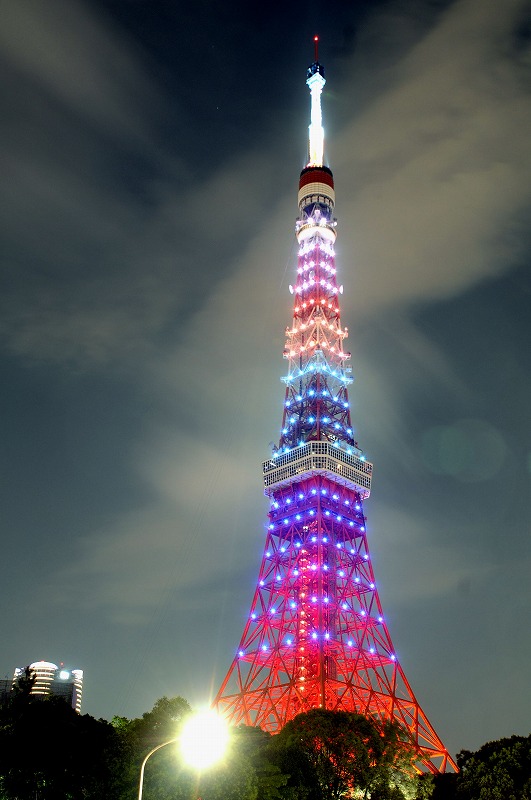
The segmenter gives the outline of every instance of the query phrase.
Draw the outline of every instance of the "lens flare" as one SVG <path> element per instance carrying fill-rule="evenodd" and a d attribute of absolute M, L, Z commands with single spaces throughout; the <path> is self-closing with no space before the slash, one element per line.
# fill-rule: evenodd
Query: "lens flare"
<path fill-rule="evenodd" d="M 229 734 L 226 722 L 209 708 L 193 715 L 184 723 L 180 739 L 180 749 L 182 757 L 189 766 L 199 771 L 207 769 L 223 758 L 228 745 Z"/>

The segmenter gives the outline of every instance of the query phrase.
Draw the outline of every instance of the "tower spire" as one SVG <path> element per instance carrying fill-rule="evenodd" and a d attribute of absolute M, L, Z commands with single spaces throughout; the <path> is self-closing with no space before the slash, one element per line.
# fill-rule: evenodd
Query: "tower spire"
<path fill-rule="evenodd" d="M 306 82 L 310 90 L 311 96 L 311 121 L 309 127 L 309 158 L 307 166 L 322 166 L 324 154 L 324 132 L 322 124 L 321 99 L 322 90 L 326 82 L 322 65 L 318 62 L 318 45 L 319 39 L 317 35 L 314 37 L 315 55 L 315 60 L 308 69 Z"/>
<path fill-rule="evenodd" d="M 355 712 L 382 721 L 394 720 L 402 727 L 408 747 L 412 747 L 420 769 L 436 772 L 457 768 L 416 699 L 396 655 L 384 617 L 369 552 L 367 526 L 363 505 L 371 492 L 372 468 L 354 437 L 348 393 L 351 380 L 350 355 L 343 347 L 349 331 L 341 322 L 339 298 L 343 287 L 337 283 L 334 248 L 336 235 L 334 179 L 331 170 L 323 164 L 320 95 L 325 82 L 323 69 L 317 60 L 308 69 L 307 83 L 311 90 L 310 160 L 299 176 L 297 235 L 298 247 L 297 279 L 290 289 L 294 296 L 292 323 L 287 327 L 284 354 L 287 364 L 282 425 L 278 447 L 263 463 L 264 492 L 270 501 L 265 547 L 254 597 L 238 650 L 214 702 L 233 724 L 245 723 L 276 732 L 299 713 L 317 708 Z"/>

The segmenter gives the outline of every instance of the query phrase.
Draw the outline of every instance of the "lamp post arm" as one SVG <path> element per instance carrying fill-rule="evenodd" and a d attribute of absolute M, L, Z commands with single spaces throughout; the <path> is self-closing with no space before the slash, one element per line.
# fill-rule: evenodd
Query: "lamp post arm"
<path fill-rule="evenodd" d="M 178 741 L 178 736 L 171 739 L 158 745 L 148 752 L 143 761 L 141 766 L 138 797 L 138 800 L 142 800 L 144 773 L 146 763 L 150 757 L 152 755 L 157 751 L 162 748 L 170 744 L 174 743 Z"/>

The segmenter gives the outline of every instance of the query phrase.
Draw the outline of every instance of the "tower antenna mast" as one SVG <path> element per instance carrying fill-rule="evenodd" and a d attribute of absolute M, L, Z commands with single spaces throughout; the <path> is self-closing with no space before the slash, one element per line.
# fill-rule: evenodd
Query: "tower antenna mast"
<path fill-rule="evenodd" d="M 326 82 L 324 74 L 324 69 L 318 60 L 318 37 L 314 36 L 315 60 L 308 69 L 306 82 L 310 90 L 311 98 L 311 112 L 309 130 L 309 158 L 307 166 L 317 167 L 323 165 L 324 152 L 324 130 L 322 124 L 321 97 L 322 91 Z"/>

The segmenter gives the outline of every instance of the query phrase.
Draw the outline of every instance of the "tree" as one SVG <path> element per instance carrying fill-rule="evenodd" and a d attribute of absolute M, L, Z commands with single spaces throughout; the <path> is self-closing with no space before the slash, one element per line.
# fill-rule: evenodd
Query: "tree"
<path fill-rule="evenodd" d="M 0 711 L 0 790 L 5 800 L 73 800 L 82 797 L 88 799 L 116 795 L 122 788 L 121 779 L 122 745 L 119 737 L 109 722 L 77 714 L 64 699 L 56 697 L 40 699 L 22 693 L 14 696 L 12 703 Z"/>
<path fill-rule="evenodd" d="M 349 712 L 314 709 L 306 713 L 300 714 L 287 724 L 277 736 L 277 747 L 287 747 L 294 753 L 300 749 L 299 762 L 303 764 L 306 756 L 318 788 L 320 797 L 337 800 L 355 791 L 375 800 L 390 800 L 403 797 L 406 786 L 410 790 L 415 781 L 413 764 L 414 753 L 407 736 L 395 722 L 378 723 L 371 718 Z M 306 783 L 307 794 L 315 797 L 315 788 Z"/>
<path fill-rule="evenodd" d="M 280 769 L 268 760 L 266 751 L 271 735 L 256 728 L 241 726 L 233 732 L 231 747 L 225 761 L 199 775 L 182 762 L 177 745 L 168 745 L 153 755 L 146 764 L 143 795 L 145 800 L 195 800 L 198 796 L 205 800 L 281 800 L 279 789 L 287 782 L 287 776 L 281 774 Z M 138 719 L 131 720 L 121 717 L 114 717 L 113 725 L 124 741 L 128 742 L 134 754 L 128 770 L 129 778 L 128 790 L 121 800 L 132 800 L 136 796 L 141 762 L 150 749 L 177 736 L 182 723 L 191 710 L 187 702 L 179 697 L 171 699 L 164 697 L 157 701 L 153 709 Z"/>
<path fill-rule="evenodd" d="M 271 759 L 269 747 L 273 737 L 259 728 L 241 725 L 232 730 L 230 747 L 227 756 L 222 763 L 212 768 L 200 777 L 197 789 L 202 800 L 282 800 L 286 797 L 283 790 L 287 783 L 288 778 Z"/>
<path fill-rule="evenodd" d="M 36 681 L 36 673 L 30 666 L 26 666 L 22 672 L 17 676 L 13 684 L 12 691 L 12 698 L 15 702 L 20 701 L 24 701 L 29 698 L 30 695 Z"/>
<path fill-rule="evenodd" d="M 461 800 L 531 800 L 531 735 L 527 737 L 515 736 L 487 743 L 474 753 L 464 750 L 458 754 L 457 761 L 460 771 L 456 783 L 456 799 Z"/>
<path fill-rule="evenodd" d="M 288 742 L 278 735 L 273 738 L 269 746 L 269 758 L 279 769 L 282 774 L 287 774 L 287 781 L 280 793 L 285 800 L 321 800 L 322 794 L 316 770 L 306 749 L 302 747 L 300 743 L 294 741 Z"/>
<path fill-rule="evenodd" d="M 271 758 L 271 742 L 274 737 L 269 733 L 255 727 L 241 725 L 232 732 L 232 751 L 238 753 L 239 757 L 247 760 L 254 770 L 259 800 L 275 800 L 282 797 L 281 789 L 287 784 L 288 776 Z"/>
<path fill-rule="evenodd" d="M 188 702 L 180 696 L 169 698 L 164 696 L 155 702 L 152 710 L 143 714 L 142 718 L 131 720 L 130 729 L 137 738 L 141 748 L 148 749 L 176 736 L 183 721 L 192 711 Z"/>
<path fill-rule="evenodd" d="M 442 773 L 431 776 L 432 788 L 432 793 L 428 797 L 432 800 L 455 800 L 456 798 L 458 773 Z"/>
<path fill-rule="evenodd" d="M 168 698 L 165 696 L 156 701 L 151 711 L 144 713 L 142 717 L 130 720 L 124 717 L 114 717 L 112 721 L 113 727 L 120 739 L 127 755 L 122 766 L 126 786 L 121 800 L 133 800 L 137 795 L 140 770 L 143 759 L 152 748 L 177 736 L 183 721 L 191 712 L 191 708 L 187 701 L 181 697 Z M 147 762 L 144 778 L 144 800 L 189 800 L 191 788 L 191 777 L 179 764 L 177 746 L 169 745 L 156 754 Z"/>

